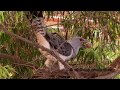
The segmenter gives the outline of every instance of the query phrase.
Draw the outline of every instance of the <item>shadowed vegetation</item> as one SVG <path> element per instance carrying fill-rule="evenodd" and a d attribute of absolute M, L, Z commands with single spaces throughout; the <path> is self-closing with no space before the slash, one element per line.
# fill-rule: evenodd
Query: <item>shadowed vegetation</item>
<path fill-rule="evenodd" d="M 120 56 L 120 43 L 119 45 L 120 39 L 120 12 L 118 11 L 44 11 L 43 14 L 45 18 L 51 18 L 55 15 L 60 14 L 63 16 L 63 20 L 57 26 L 62 25 L 64 26 L 64 30 L 54 29 L 47 29 L 50 31 L 55 32 L 63 36 L 64 38 L 69 39 L 75 36 L 80 36 L 87 39 L 92 43 L 92 47 L 88 49 L 80 49 L 79 53 L 77 56 L 77 58 L 71 61 L 67 62 L 74 67 L 85 69 L 103 69 L 108 68 L 111 63 L 119 56 Z M 15 38 L 8 35 L 2 31 L 0 31 L 0 53 L 6 54 L 12 56 L 10 57 L 14 57 L 14 61 L 9 58 L 1 58 L 0 56 L 0 78 L 32 78 L 33 74 L 37 73 L 37 70 L 25 64 L 28 63 L 35 65 L 32 67 L 38 67 L 43 68 L 44 66 L 45 57 L 41 55 L 41 53 L 36 48 L 32 46 L 27 43 Z M 36 38 L 31 28 L 30 23 L 25 14 L 28 12 L 18 11 L 0 11 L 0 24 L 4 25 L 7 29 L 7 30 L 25 38 L 33 42 L 36 42 Z M 25 61 L 24 65 L 23 62 L 21 65 L 21 61 Z M 119 79 L 119 76 L 115 77 Z"/>

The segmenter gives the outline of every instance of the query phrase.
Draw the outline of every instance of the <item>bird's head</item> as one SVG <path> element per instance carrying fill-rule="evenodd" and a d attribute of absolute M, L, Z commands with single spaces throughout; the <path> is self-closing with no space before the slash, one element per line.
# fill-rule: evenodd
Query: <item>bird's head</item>
<path fill-rule="evenodd" d="M 90 48 L 92 46 L 90 42 L 88 40 L 81 37 L 75 37 L 70 40 L 69 41 L 69 42 L 73 48 L 74 52 L 73 57 L 75 57 L 78 53 L 80 48 Z"/>
<path fill-rule="evenodd" d="M 81 37 L 74 37 L 72 40 L 72 41 L 74 44 L 72 45 L 75 45 L 76 47 L 76 45 L 81 47 L 82 48 L 90 48 L 92 46 L 90 42 L 88 40 Z"/>

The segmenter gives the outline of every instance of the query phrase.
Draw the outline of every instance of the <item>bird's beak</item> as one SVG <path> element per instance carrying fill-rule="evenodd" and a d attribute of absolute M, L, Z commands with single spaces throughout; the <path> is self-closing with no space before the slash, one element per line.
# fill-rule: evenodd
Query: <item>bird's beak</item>
<path fill-rule="evenodd" d="M 85 43 L 85 45 L 86 48 L 91 48 L 92 46 L 93 45 L 89 42 Z"/>
<path fill-rule="evenodd" d="M 92 46 L 92 44 L 87 40 L 85 40 L 84 43 L 85 48 L 91 48 Z"/>

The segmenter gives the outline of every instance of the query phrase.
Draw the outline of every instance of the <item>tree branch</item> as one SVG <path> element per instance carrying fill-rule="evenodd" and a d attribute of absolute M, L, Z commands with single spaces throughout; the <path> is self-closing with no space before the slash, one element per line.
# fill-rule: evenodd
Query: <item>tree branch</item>
<path fill-rule="evenodd" d="M 38 43 L 34 43 L 22 37 L 8 31 L 4 26 L 0 24 L 0 30 L 4 31 L 6 33 L 11 36 L 16 37 L 16 38 L 28 43 L 33 46 L 38 47 L 36 48 L 40 48 L 45 51 L 46 51 L 53 56 L 67 68 L 67 70 L 72 70 L 73 72 L 72 73 L 76 79 L 79 79 L 80 78 L 78 73 L 67 63 L 62 60 L 55 52 L 56 51 L 52 51 L 42 46 L 37 44 Z"/>
<path fill-rule="evenodd" d="M 107 75 L 101 76 L 94 78 L 92 79 L 111 79 L 115 77 L 116 75 L 120 74 L 120 70 L 117 70 Z"/>
<path fill-rule="evenodd" d="M 15 64 L 25 66 L 30 67 L 34 69 L 38 68 L 40 68 L 36 66 L 23 60 L 16 56 L 12 55 L 11 55 L 0 53 L 0 59 L 3 58 L 7 59 L 11 59 L 14 65 Z"/>

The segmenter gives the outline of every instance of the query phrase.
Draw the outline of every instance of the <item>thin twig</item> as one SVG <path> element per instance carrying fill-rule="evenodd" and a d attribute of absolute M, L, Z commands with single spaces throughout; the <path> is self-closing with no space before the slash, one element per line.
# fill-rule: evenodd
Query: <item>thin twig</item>
<path fill-rule="evenodd" d="M 0 59 L 3 58 L 7 59 L 11 59 L 13 63 L 13 64 L 22 65 L 33 68 L 34 69 L 38 68 L 38 67 L 34 65 L 23 60 L 17 57 L 17 56 L 5 54 L 4 53 L 0 53 Z"/>
<path fill-rule="evenodd" d="M 102 76 L 100 76 L 92 79 L 111 79 L 115 77 L 116 75 L 120 74 L 120 70 L 116 70 L 115 72 Z"/>
<path fill-rule="evenodd" d="M 24 66 L 29 67 L 36 70 L 36 68 L 32 65 L 31 65 L 24 63 L 13 63 L 14 65 L 19 66 Z"/>

